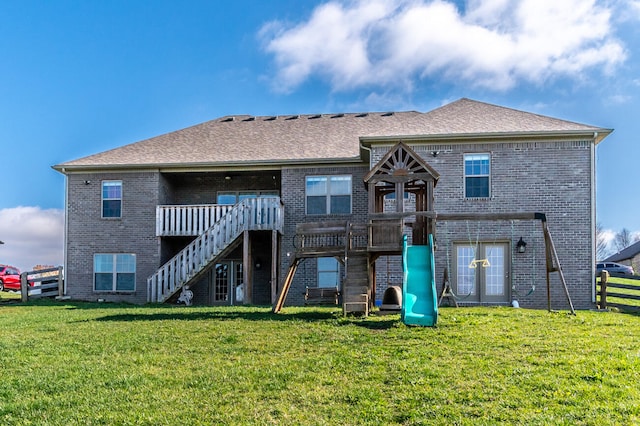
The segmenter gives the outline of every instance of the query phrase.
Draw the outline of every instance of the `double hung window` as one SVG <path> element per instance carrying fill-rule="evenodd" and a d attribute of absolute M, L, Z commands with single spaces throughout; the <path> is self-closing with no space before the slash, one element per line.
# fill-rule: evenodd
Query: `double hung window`
<path fill-rule="evenodd" d="M 464 170 L 465 192 L 465 198 L 490 198 L 490 154 L 466 154 L 464 157 Z"/>
<path fill-rule="evenodd" d="M 94 291 L 135 291 L 136 258 L 135 254 L 94 254 Z"/>
<path fill-rule="evenodd" d="M 102 181 L 102 218 L 120 218 L 122 215 L 122 181 Z"/>
<path fill-rule="evenodd" d="M 311 215 L 342 214 L 351 214 L 352 182 L 352 177 L 349 175 L 335 175 L 333 176 L 306 176 L 306 214 Z"/>

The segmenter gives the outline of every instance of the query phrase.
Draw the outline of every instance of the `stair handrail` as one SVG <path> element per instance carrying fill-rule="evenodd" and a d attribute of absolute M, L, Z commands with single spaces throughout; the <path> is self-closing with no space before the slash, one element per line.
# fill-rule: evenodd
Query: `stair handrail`
<path fill-rule="evenodd" d="M 279 197 L 246 198 L 229 210 L 214 224 L 163 265 L 151 276 L 147 280 L 147 301 L 152 302 L 162 302 L 176 292 L 206 266 L 244 231 L 249 230 L 276 230 L 281 232 L 283 227 L 283 219 L 282 204 Z"/>

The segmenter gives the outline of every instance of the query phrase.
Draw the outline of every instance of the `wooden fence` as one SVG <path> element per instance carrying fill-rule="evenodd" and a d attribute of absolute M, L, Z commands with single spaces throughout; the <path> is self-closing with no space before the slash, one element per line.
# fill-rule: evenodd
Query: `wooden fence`
<path fill-rule="evenodd" d="M 63 266 L 39 270 L 23 272 L 21 275 L 21 299 L 23 303 L 30 299 L 48 297 L 63 297 Z"/>
<path fill-rule="evenodd" d="M 606 274 L 602 274 L 597 281 L 599 300 L 599 305 L 600 309 L 606 309 L 610 307 L 618 308 L 624 311 L 635 312 L 640 312 L 640 276 L 632 276 L 613 273 L 608 276 Z M 637 283 L 631 284 L 619 282 L 619 278 L 636 281 Z"/>

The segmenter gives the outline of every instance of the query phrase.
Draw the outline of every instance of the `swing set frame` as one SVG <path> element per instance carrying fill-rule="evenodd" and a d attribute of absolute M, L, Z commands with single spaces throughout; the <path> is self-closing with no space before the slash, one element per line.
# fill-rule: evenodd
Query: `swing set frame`
<path fill-rule="evenodd" d="M 575 310 L 568 289 L 557 251 L 549 230 L 546 214 L 538 212 L 532 213 L 484 213 L 462 214 L 437 214 L 434 220 L 451 221 L 497 221 L 530 220 L 540 220 L 545 243 L 546 275 L 547 300 L 548 310 L 551 313 L 551 281 L 550 274 L 554 272 L 558 273 L 570 308 L 571 314 L 576 315 Z M 446 283 L 444 284 L 440 300 L 444 297 L 453 296 L 453 294 L 445 294 L 447 287 Z M 445 281 L 448 282 L 448 276 L 445 276 Z M 451 291 L 449 287 L 448 291 Z"/>

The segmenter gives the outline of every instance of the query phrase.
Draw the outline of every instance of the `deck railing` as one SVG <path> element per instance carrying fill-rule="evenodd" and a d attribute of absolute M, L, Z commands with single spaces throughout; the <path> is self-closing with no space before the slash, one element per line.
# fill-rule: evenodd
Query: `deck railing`
<path fill-rule="evenodd" d="M 245 231 L 260 230 L 273 230 L 282 231 L 283 223 L 283 207 L 278 197 L 271 198 L 260 198 L 246 199 L 226 211 L 222 217 L 170 260 L 158 269 L 148 280 L 148 289 L 147 298 L 149 302 L 164 302 L 204 269 Z"/>
<path fill-rule="evenodd" d="M 349 251 L 366 251 L 367 245 L 367 227 L 363 224 L 356 224 L 348 222 L 316 222 L 300 224 L 296 227 L 296 234 L 294 238 L 294 245 L 297 252 L 301 255 L 306 255 L 321 254 L 332 255 Z"/>
<path fill-rule="evenodd" d="M 368 247 L 370 251 L 391 252 L 402 250 L 403 227 L 404 225 L 402 219 L 371 219 L 369 223 L 369 240 Z"/>
<path fill-rule="evenodd" d="M 156 236 L 196 236 L 201 234 L 212 226 L 224 216 L 234 205 L 225 205 L 212 204 L 208 205 L 159 205 L 156 209 Z"/>

